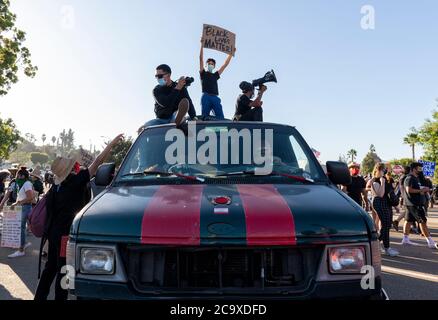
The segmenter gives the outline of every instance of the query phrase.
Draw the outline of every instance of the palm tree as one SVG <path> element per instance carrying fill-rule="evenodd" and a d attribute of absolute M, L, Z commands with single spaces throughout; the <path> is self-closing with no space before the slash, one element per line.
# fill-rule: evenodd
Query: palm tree
<path fill-rule="evenodd" d="M 418 132 L 415 128 L 411 128 L 411 132 L 404 138 L 404 144 L 410 145 L 412 149 L 412 158 L 414 162 L 416 160 L 415 149 L 416 145 L 421 142 L 420 141 L 420 140 Z"/>
<path fill-rule="evenodd" d="M 355 160 L 357 156 L 357 151 L 353 149 L 352 149 L 348 151 L 347 156 L 351 158 L 351 162 L 355 162 Z"/>
<path fill-rule="evenodd" d="M 54 147 L 55 145 L 55 143 L 57 138 L 54 136 L 53 135 L 51 140 Z"/>
<path fill-rule="evenodd" d="M 45 143 L 47 136 L 46 138 L 46 134 L 43 134 L 41 138 L 41 139 L 43 143 L 43 149 L 45 153 Z"/>

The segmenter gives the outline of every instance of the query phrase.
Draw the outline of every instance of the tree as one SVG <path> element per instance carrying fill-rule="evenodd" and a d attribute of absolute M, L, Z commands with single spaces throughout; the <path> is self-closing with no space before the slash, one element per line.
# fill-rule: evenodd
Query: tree
<path fill-rule="evenodd" d="M 43 165 L 48 162 L 49 158 L 49 157 L 46 153 L 34 152 L 30 154 L 30 158 L 32 162 L 34 165 L 39 164 Z"/>
<path fill-rule="evenodd" d="M 17 150 L 13 152 L 12 152 L 9 157 L 9 161 L 12 163 L 25 164 L 29 162 L 30 160 L 30 153 L 25 152 Z"/>
<path fill-rule="evenodd" d="M 23 45 L 26 39 L 26 33 L 15 26 L 16 20 L 16 15 L 9 10 L 10 4 L 10 0 L 0 0 L 0 96 L 7 94 L 13 84 L 18 81 L 18 72 L 20 68 L 22 68 L 26 76 L 33 78 L 36 74 L 38 68 L 31 63 L 31 54 L 28 48 Z"/>
<path fill-rule="evenodd" d="M 108 161 L 109 162 L 113 162 L 116 164 L 116 168 L 119 167 L 129 150 L 132 145 L 133 141 L 131 137 L 129 137 L 124 140 L 116 145 L 114 147 L 111 151 Z"/>
<path fill-rule="evenodd" d="M 59 135 L 60 149 L 62 155 L 64 156 L 75 149 L 74 144 L 74 133 L 71 128 L 67 131 L 64 129 Z"/>
<path fill-rule="evenodd" d="M 35 144 L 35 143 L 37 139 L 36 139 L 34 134 L 28 133 L 26 133 L 25 136 L 26 140 L 33 144 Z"/>
<path fill-rule="evenodd" d="M 432 119 L 428 119 L 425 123 L 421 128 L 419 132 L 419 137 L 420 141 L 424 148 L 425 152 L 423 159 L 427 161 L 438 162 L 438 110 L 433 112 Z M 434 182 L 438 184 L 438 166 L 435 173 L 435 177 Z"/>
<path fill-rule="evenodd" d="M 52 141 L 52 145 L 55 146 L 55 143 L 57 139 L 56 136 L 53 136 L 51 140 Z"/>
<path fill-rule="evenodd" d="M 415 153 L 415 149 L 416 145 L 420 143 L 420 138 L 418 132 L 415 128 L 411 128 L 411 132 L 404 138 L 404 144 L 410 145 L 412 149 L 412 160 L 415 161 L 416 159 Z"/>
<path fill-rule="evenodd" d="M 392 160 L 389 162 L 392 166 L 399 165 L 404 166 L 402 167 L 410 166 L 412 162 L 412 159 L 410 158 L 404 158 L 400 159 L 396 159 Z"/>
<path fill-rule="evenodd" d="M 357 151 L 353 149 L 352 149 L 348 151 L 347 155 L 351 160 L 351 162 L 355 162 L 355 160 L 357 156 Z"/>
<path fill-rule="evenodd" d="M 45 142 L 47 138 L 46 134 L 42 134 L 41 139 L 43 143 L 43 148 L 44 152 L 46 152 L 45 149 Z"/>
<path fill-rule="evenodd" d="M 20 133 L 17 129 L 12 119 L 8 119 L 4 120 L 0 118 L 0 159 L 8 159 L 11 153 L 16 149 L 18 144 L 21 140 Z"/>
<path fill-rule="evenodd" d="M 346 156 L 344 155 L 339 155 L 338 161 L 341 162 L 346 163 L 347 165 L 348 161 L 348 160 Z"/>
<path fill-rule="evenodd" d="M 424 159 L 426 160 L 438 162 L 438 110 L 433 113 L 432 119 L 428 119 L 425 123 L 420 130 L 419 135 L 419 139 L 424 148 L 425 152 Z"/>
<path fill-rule="evenodd" d="M 376 149 L 374 145 L 371 145 L 369 151 L 365 157 L 362 162 L 361 169 L 362 173 L 365 174 L 371 174 L 375 165 L 376 164 L 382 161 L 378 155 L 376 153 Z"/>

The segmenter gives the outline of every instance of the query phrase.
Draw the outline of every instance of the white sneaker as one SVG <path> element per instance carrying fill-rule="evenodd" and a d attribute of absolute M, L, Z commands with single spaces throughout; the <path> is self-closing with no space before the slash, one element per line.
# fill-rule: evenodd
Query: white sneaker
<path fill-rule="evenodd" d="M 395 257 L 399 255 L 400 253 L 396 250 L 392 248 L 388 248 L 387 250 L 386 248 L 386 255 L 393 257 Z"/>
<path fill-rule="evenodd" d="M 29 242 L 25 244 L 24 249 L 24 250 L 32 245 L 32 244 L 33 243 Z"/>
<path fill-rule="evenodd" d="M 428 243 L 428 247 L 431 249 L 438 249 L 438 244 L 435 242 L 431 243 Z"/>
<path fill-rule="evenodd" d="M 8 255 L 8 258 L 16 258 L 25 256 L 25 252 L 23 250 L 23 252 L 18 250 L 12 254 Z"/>
<path fill-rule="evenodd" d="M 381 254 L 386 254 L 386 250 L 383 245 L 382 243 L 380 246 Z"/>
<path fill-rule="evenodd" d="M 404 238 L 401 243 L 403 245 L 417 246 L 419 245 L 413 242 L 408 238 L 409 239 Z"/>

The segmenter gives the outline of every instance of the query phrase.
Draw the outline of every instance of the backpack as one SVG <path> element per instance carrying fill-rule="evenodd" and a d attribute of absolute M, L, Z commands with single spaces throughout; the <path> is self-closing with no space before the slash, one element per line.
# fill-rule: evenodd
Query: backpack
<path fill-rule="evenodd" d="M 8 203 L 8 204 L 12 204 L 16 202 L 18 195 L 18 187 L 14 178 L 10 183 L 9 185 L 14 184 L 14 187 L 12 191 L 9 196 Z"/>
<path fill-rule="evenodd" d="M 44 188 L 43 183 L 39 180 L 37 180 L 33 183 L 34 189 L 38 194 L 40 194 L 44 193 Z"/>
<path fill-rule="evenodd" d="M 35 205 L 37 206 L 33 207 L 31 212 L 28 218 L 29 222 L 29 225 L 32 232 L 37 238 L 42 238 L 44 234 L 47 215 L 46 202 L 46 196 L 45 196 Z"/>

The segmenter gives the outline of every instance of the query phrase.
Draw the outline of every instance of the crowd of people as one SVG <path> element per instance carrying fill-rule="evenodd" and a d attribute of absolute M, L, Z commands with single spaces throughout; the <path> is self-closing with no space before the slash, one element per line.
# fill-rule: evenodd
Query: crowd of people
<path fill-rule="evenodd" d="M 379 233 L 379 239 L 382 244 L 382 253 L 391 256 L 398 256 L 400 253 L 395 249 L 390 246 L 390 231 L 392 227 L 399 233 L 399 223 L 404 219 L 403 233 L 404 235 L 401 244 L 413 246 L 418 245 L 409 239 L 411 233 L 421 234 L 426 240 L 428 248 L 438 249 L 437 243 L 431 237 L 427 224 L 428 209 L 433 208 L 434 202 L 434 192 L 432 180 L 424 175 L 423 170 L 423 164 L 414 161 L 410 166 L 404 168 L 403 174 L 399 177 L 392 174 L 390 166 L 383 163 L 376 164 L 371 175 L 364 177 L 360 175 L 360 165 L 356 163 L 351 163 L 349 167 L 352 178 L 352 184 L 341 187 L 355 202 L 372 215 L 376 227 Z M 398 217 L 394 219 L 394 211 L 398 213 Z"/>

